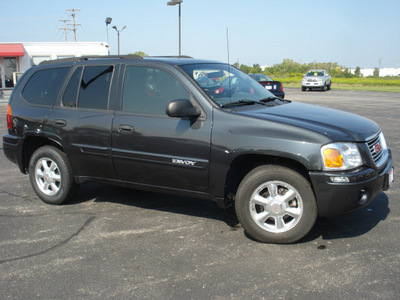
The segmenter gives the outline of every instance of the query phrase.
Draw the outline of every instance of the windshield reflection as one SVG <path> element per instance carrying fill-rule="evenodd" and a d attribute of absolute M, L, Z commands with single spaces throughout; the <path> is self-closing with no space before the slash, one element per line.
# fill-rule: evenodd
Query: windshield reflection
<path fill-rule="evenodd" d="M 180 66 L 188 75 L 192 77 L 214 102 L 220 106 L 224 106 L 225 104 L 247 100 L 258 101 L 275 96 L 256 81 L 249 76 L 234 67 L 227 64 L 222 64 L 216 63 L 214 64 L 193 64 Z"/>

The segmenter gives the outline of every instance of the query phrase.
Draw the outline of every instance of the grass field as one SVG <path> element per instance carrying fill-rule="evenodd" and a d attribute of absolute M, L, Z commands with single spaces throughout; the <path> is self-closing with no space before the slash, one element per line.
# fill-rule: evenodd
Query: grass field
<path fill-rule="evenodd" d="M 332 89 L 355 90 L 375 91 L 392 92 L 400 92 L 400 78 L 389 79 L 387 78 L 332 78 Z M 284 87 L 296 87 L 301 88 L 301 77 L 291 77 L 287 78 L 273 78 L 276 80 L 282 82 Z"/>

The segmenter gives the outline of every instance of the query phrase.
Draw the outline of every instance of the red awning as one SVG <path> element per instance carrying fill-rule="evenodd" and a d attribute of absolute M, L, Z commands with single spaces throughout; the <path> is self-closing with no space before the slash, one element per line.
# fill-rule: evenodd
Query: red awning
<path fill-rule="evenodd" d="M 0 57 L 4 57 L 23 56 L 24 54 L 23 44 L 0 44 Z"/>

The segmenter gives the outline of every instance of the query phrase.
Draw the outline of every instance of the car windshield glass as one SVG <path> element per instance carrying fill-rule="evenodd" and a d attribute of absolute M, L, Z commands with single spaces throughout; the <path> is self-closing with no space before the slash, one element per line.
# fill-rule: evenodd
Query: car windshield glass
<path fill-rule="evenodd" d="M 259 82 L 264 81 L 275 81 L 272 78 L 267 76 L 268 75 L 260 74 L 256 74 L 252 75 L 249 75 L 253 78 Z"/>
<path fill-rule="evenodd" d="M 251 77 L 232 66 L 226 64 L 212 63 L 210 64 L 196 64 L 182 65 L 180 66 L 189 76 L 193 78 L 215 103 L 222 107 L 227 107 L 227 104 L 232 103 L 250 103 L 250 101 L 261 101 L 264 99 L 270 99 L 276 97 Z"/>
<path fill-rule="evenodd" d="M 307 73 L 306 76 L 323 76 L 323 72 L 313 71 L 311 71 Z"/>

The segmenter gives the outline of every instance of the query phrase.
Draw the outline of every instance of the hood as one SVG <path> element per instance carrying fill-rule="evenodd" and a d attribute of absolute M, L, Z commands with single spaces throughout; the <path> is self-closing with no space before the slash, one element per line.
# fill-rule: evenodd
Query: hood
<path fill-rule="evenodd" d="M 334 141 L 350 141 L 363 142 L 380 131 L 379 126 L 374 122 L 364 117 L 338 110 L 314 105 L 296 102 L 292 102 L 272 107 L 263 107 L 257 106 L 257 110 L 237 111 L 237 113 L 282 124 L 307 129 L 321 134 Z"/>

